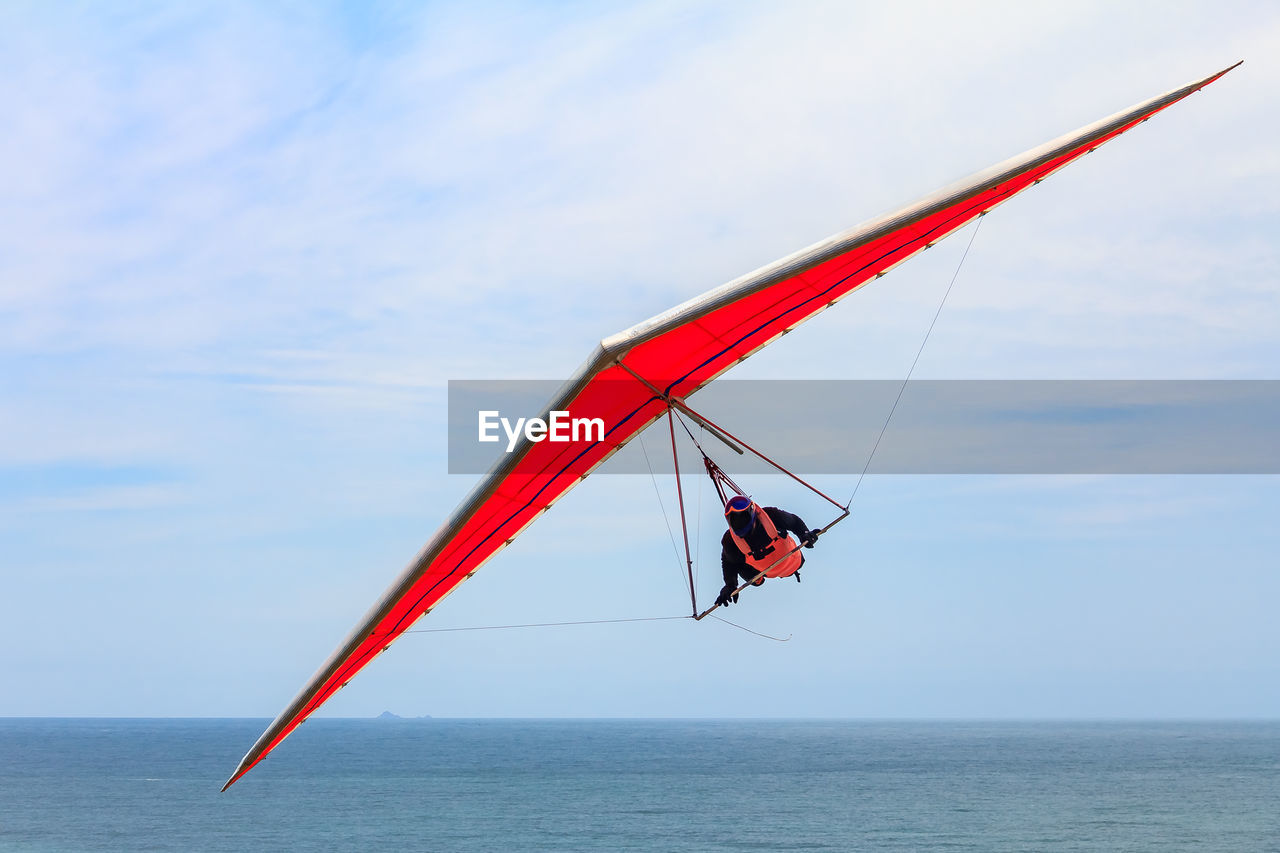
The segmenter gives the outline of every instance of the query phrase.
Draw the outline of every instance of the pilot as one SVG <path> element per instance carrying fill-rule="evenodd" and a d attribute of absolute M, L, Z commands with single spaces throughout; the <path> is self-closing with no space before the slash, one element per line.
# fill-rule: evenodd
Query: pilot
<path fill-rule="evenodd" d="M 738 602 L 738 580 L 761 585 L 765 578 L 795 577 L 799 582 L 799 570 L 805 560 L 798 547 L 813 548 L 821 531 L 810 528 L 796 515 L 775 507 L 761 507 L 745 496 L 738 495 L 726 502 L 725 513 L 728 529 L 722 538 L 722 569 L 724 585 L 716 601 L 717 606 Z M 793 532 L 798 539 L 799 545 L 790 537 Z"/>

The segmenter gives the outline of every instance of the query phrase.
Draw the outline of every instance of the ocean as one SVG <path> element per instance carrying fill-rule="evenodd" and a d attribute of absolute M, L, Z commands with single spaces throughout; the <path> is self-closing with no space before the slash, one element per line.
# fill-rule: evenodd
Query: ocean
<path fill-rule="evenodd" d="M 8 719 L 0 719 L 0 851 L 223 851 L 290 850 L 558 851 L 871 850 L 1022 851 L 1280 851 L 1280 722 L 947 722 L 701 720 L 311 720 L 225 794 L 218 791 L 267 720 L 159 719 Z"/>

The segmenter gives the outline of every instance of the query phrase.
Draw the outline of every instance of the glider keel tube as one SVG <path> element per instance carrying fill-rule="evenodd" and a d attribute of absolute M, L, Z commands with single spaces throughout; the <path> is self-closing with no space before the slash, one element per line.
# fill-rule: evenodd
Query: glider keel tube
<path fill-rule="evenodd" d="M 243 776 L 372 659 L 605 460 L 667 411 L 666 397 L 684 399 L 773 340 L 944 237 L 1090 151 L 1227 73 L 1232 67 L 1149 100 L 978 173 L 889 214 L 864 223 L 709 292 L 606 340 L 545 407 L 544 420 L 554 411 L 571 411 L 575 417 L 602 418 L 606 428 L 603 440 L 534 443 L 522 436 L 513 451 L 496 463 L 245 755 L 223 790 Z"/>

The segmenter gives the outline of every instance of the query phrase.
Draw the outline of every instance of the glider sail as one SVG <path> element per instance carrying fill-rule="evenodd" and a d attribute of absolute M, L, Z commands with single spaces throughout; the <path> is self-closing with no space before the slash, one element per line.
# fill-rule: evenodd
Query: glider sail
<path fill-rule="evenodd" d="M 523 438 L 482 479 L 250 749 L 222 789 L 229 788 L 366 665 L 594 469 L 668 410 L 668 398 L 681 401 L 773 340 L 944 237 L 1090 151 L 1229 72 L 1234 66 L 1149 100 L 996 165 L 889 214 L 857 226 L 702 295 L 600 343 L 587 361 L 557 393 L 543 412 L 571 411 L 575 417 L 602 418 L 607 428 L 602 441 L 533 442 Z"/>

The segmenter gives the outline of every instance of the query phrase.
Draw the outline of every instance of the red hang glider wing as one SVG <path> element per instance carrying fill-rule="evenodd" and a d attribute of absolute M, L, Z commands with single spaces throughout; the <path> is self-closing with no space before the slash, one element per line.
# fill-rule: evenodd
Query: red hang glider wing
<path fill-rule="evenodd" d="M 830 306 L 853 291 L 1084 154 L 1222 76 L 1232 67 L 1133 107 L 997 165 L 883 217 L 867 222 L 703 295 L 601 343 L 573 379 L 566 383 L 543 412 L 570 411 L 574 417 L 601 418 L 606 426 L 605 440 L 558 443 L 521 441 L 480 482 L 248 752 L 222 790 L 240 778 L 379 653 L 600 464 L 667 410 L 661 393 L 683 399 L 777 337 Z"/>

